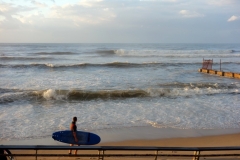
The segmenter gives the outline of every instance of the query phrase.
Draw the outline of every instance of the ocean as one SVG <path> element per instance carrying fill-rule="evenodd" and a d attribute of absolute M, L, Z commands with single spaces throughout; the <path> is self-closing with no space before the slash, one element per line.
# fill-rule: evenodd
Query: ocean
<path fill-rule="evenodd" d="M 240 72 L 240 44 L 117 44 L 113 43 L 105 44 L 42 44 L 38 43 L 20 44 L 13 44 L 1 43 L 0 49 L 0 140 L 25 139 L 51 137 L 53 132 L 68 129 L 73 116 L 78 116 L 77 129 L 90 131 L 114 128 L 119 129 L 133 127 L 150 126 L 158 128 L 199 129 L 221 129 L 240 128 L 240 80 L 236 79 L 204 74 L 197 71 L 202 67 L 203 59 L 213 59 L 213 69 L 220 70 L 220 61 L 222 71 Z"/>

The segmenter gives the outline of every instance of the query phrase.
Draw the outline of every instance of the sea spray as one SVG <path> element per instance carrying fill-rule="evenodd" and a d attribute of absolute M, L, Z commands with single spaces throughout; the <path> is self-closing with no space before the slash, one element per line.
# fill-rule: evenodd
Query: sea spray
<path fill-rule="evenodd" d="M 43 93 L 43 97 L 48 100 L 55 99 L 56 99 L 56 94 L 55 90 L 51 89 L 47 90 L 47 91 Z"/>
<path fill-rule="evenodd" d="M 66 95 L 67 94 L 63 94 L 59 92 L 58 94 L 57 91 L 53 89 L 48 89 L 47 91 L 43 92 L 43 97 L 47 100 L 62 100 L 67 98 Z"/>

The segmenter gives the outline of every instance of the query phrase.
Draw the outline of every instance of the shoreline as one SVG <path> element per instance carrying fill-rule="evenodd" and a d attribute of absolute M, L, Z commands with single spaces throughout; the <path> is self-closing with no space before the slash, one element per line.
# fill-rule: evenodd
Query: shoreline
<path fill-rule="evenodd" d="M 89 131 L 87 132 L 93 132 L 101 137 L 101 141 L 97 146 L 105 145 L 109 145 L 132 144 L 138 144 L 137 142 L 141 141 L 141 143 L 147 145 L 156 144 L 155 141 L 159 141 L 159 145 L 164 144 L 163 146 L 167 145 L 167 143 L 174 144 L 174 143 L 170 141 L 180 141 L 188 139 L 192 139 L 193 140 L 210 138 L 211 139 L 218 139 L 222 142 L 227 143 L 223 138 L 221 141 L 221 137 L 227 139 L 235 139 L 236 137 L 240 138 L 240 129 L 185 129 L 163 128 L 156 128 L 148 126 L 146 127 L 133 127 L 125 128 L 105 129 L 101 130 Z M 50 136 L 46 138 L 27 139 L 21 140 L 1 140 L 0 143 L 2 145 L 70 145 L 53 140 L 51 136 Z M 235 143 L 230 142 L 234 145 Z M 239 144 L 240 146 L 240 141 Z"/>

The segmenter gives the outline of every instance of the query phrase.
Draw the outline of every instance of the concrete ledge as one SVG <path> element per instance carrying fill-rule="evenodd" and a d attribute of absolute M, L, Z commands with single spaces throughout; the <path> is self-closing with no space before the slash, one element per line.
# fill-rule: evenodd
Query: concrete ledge
<path fill-rule="evenodd" d="M 240 80 L 240 74 L 238 73 L 232 73 L 234 74 L 234 78 L 239 78 Z"/>
<path fill-rule="evenodd" d="M 234 73 L 230 72 L 226 72 L 225 71 L 224 76 L 227 77 L 233 78 L 234 77 Z"/>
<path fill-rule="evenodd" d="M 222 76 L 224 76 L 224 72 L 220 71 L 217 71 L 217 75 Z"/>
<path fill-rule="evenodd" d="M 209 73 L 209 70 L 207 69 L 202 69 L 201 73 L 202 72 L 205 73 Z"/>
<path fill-rule="evenodd" d="M 213 70 L 209 70 L 209 74 L 217 74 L 217 71 Z"/>

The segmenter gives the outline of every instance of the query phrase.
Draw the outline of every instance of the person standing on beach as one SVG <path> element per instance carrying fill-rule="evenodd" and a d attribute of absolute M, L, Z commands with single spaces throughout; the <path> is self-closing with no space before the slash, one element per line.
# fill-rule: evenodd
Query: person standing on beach
<path fill-rule="evenodd" d="M 73 117 L 72 123 L 70 125 L 70 129 L 72 132 L 73 136 L 75 140 L 75 142 L 78 142 L 77 135 L 77 128 L 76 124 L 77 120 L 77 117 Z M 72 150 L 69 150 L 69 154 L 71 154 Z M 75 144 L 70 144 L 70 146 L 73 146 Z M 75 154 L 77 154 L 77 150 L 75 150 Z"/>

